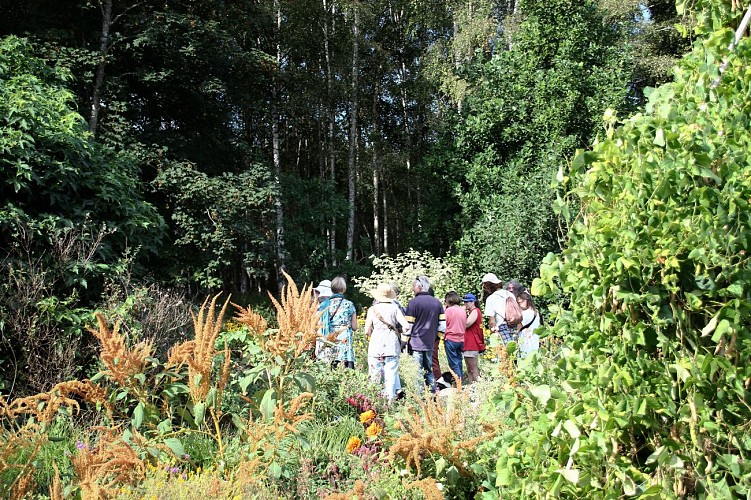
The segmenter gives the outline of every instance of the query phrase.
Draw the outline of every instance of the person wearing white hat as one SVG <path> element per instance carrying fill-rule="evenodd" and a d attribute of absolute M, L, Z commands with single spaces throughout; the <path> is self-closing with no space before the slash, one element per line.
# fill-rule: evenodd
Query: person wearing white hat
<path fill-rule="evenodd" d="M 367 311 L 364 331 L 369 340 L 368 349 L 368 362 L 370 379 L 375 383 L 379 383 L 383 380 L 383 394 L 390 399 L 395 398 L 397 390 L 401 387 L 398 377 L 399 356 L 401 351 L 401 342 L 406 342 L 409 338 L 409 331 L 411 327 L 401 309 L 394 301 L 396 297 L 392 285 L 386 283 L 382 283 L 370 292 L 375 301 L 373 305 Z"/>
<path fill-rule="evenodd" d="M 487 296 L 484 316 L 488 318 L 488 325 L 492 333 L 498 333 L 504 345 L 511 341 L 516 341 L 516 330 L 506 323 L 506 300 L 510 297 L 515 301 L 516 299 L 513 293 L 503 288 L 502 281 L 493 273 L 487 273 L 482 277 L 481 284 L 483 290 Z"/>
<path fill-rule="evenodd" d="M 325 312 L 328 308 L 330 304 L 330 300 L 332 293 L 330 280 L 322 280 L 317 287 L 313 289 L 319 303 L 318 312 L 324 312 L 319 321 L 318 335 L 315 347 L 315 355 L 316 359 L 327 361 L 329 363 L 335 359 L 336 354 L 334 348 L 326 344 L 325 341 L 330 332 L 329 321 L 324 321 L 326 318 Z"/>
<path fill-rule="evenodd" d="M 322 280 L 317 287 L 313 289 L 316 293 L 320 303 L 327 299 L 331 297 L 332 293 L 331 286 L 331 280 Z"/>

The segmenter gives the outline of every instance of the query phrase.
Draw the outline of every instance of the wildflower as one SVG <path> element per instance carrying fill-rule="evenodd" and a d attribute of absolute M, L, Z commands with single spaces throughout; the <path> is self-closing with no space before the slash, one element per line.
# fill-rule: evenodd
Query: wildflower
<path fill-rule="evenodd" d="M 364 424 L 368 422 L 369 422 L 375 418 L 375 413 L 373 410 L 369 410 L 360 414 L 359 418 L 360 422 Z"/>
<path fill-rule="evenodd" d="M 89 449 L 88 445 L 80 441 L 77 441 L 75 447 L 79 450 L 87 450 Z"/>
<path fill-rule="evenodd" d="M 373 422 L 366 430 L 366 436 L 369 438 L 374 438 L 381 433 L 382 429 L 381 425 L 380 427 L 376 422 Z"/>
<path fill-rule="evenodd" d="M 184 455 L 184 459 L 187 460 L 191 459 L 190 458 L 190 454 L 186 453 Z"/>
<path fill-rule="evenodd" d="M 362 442 L 358 437 L 354 436 L 350 437 L 346 445 L 346 450 L 348 453 L 352 453 L 356 450 L 361 447 L 362 443 Z"/>
<path fill-rule="evenodd" d="M 180 472 L 180 468 L 178 467 L 171 467 L 169 470 L 170 473 L 172 474 L 176 474 Z"/>

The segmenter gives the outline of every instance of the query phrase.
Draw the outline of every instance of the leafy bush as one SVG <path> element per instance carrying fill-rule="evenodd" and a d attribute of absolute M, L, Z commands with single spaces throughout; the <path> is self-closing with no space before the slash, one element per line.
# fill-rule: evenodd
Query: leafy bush
<path fill-rule="evenodd" d="M 561 255 L 547 257 L 532 290 L 538 294 L 562 292 L 571 295 L 569 304 L 559 306 L 551 333 L 563 337 L 565 347 L 551 369 L 506 392 L 497 405 L 507 415 L 503 431 L 484 453 L 499 456 L 489 475 L 487 498 L 543 495 L 608 498 L 637 495 L 647 498 L 680 497 L 718 498 L 745 497 L 751 493 L 751 467 L 746 459 L 751 449 L 746 430 L 751 416 L 751 368 L 747 361 L 751 355 L 751 262 L 747 254 L 751 238 L 751 211 L 750 145 L 751 41 L 743 37 L 731 55 L 727 51 L 734 32 L 720 25 L 739 15 L 722 2 L 697 2 L 704 10 L 697 20 L 697 32 L 707 34 L 675 68 L 675 81 L 652 91 L 645 113 L 635 115 L 616 128 L 612 112 L 607 115 L 607 136 L 590 151 L 579 153 L 565 181 L 571 184 L 571 206 L 581 207 L 580 214 L 573 213 L 568 245 Z M 723 75 L 718 68 L 725 57 L 729 63 Z"/>
<path fill-rule="evenodd" d="M 615 19 L 604 14 L 596 1 L 547 0 L 521 0 L 514 3 L 514 16 L 507 20 L 510 29 L 503 31 L 509 47 L 494 51 L 492 57 L 466 72 L 473 83 L 464 103 L 463 115 L 454 128 L 446 160 L 454 165 L 455 195 L 462 209 L 462 233 L 454 245 L 460 271 L 473 279 L 468 285 L 475 287 L 477 279 L 485 272 L 493 272 L 505 280 L 515 278 L 528 283 L 535 277 L 542 259 L 548 252 L 560 250 L 565 231 L 552 208 L 556 197 L 555 173 L 578 148 L 590 144 L 600 130 L 599 120 L 607 106 L 618 108 L 626 104 L 628 54 L 619 42 L 619 27 Z"/>
<path fill-rule="evenodd" d="M 372 258 L 374 270 L 369 277 L 354 277 L 355 285 L 362 293 L 367 294 L 381 282 L 397 284 L 400 291 L 398 299 L 404 307 L 413 295 L 412 290 L 413 282 L 418 275 L 425 275 L 429 277 L 436 297 L 440 297 L 461 282 L 458 272 L 448 259 L 444 259 L 432 256 L 429 252 L 420 252 L 412 250 L 394 257 L 384 256 Z"/>

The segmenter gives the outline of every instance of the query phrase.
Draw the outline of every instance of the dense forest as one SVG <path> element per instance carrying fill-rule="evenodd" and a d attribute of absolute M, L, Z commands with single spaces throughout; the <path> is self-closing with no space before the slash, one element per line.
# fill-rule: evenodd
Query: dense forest
<path fill-rule="evenodd" d="M 0 492 L 22 499 L 28 493 L 50 498 L 175 497 L 194 491 L 225 496 L 317 498 L 352 491 L 359 498 L 694 497 L 744 497 L 751 490 L 747 432 L 751 393 L 749 307 L 749 81 L 748 5 L 739 0 L 206 0 L 94 0 L 0 2 L 0 401 Z M 483 381 L 466 389 L 460 413 L 409 389 L 404 402 L 384 401 L 368 379 L 366 340 L 356 340 L 357 370 L 343 374 L 313 361 L 307 352 L 317 321 L 309 284 L 343 275 L 352 287 L 347 293 L 361 311 L 378 282 L 399 283 L 405 304 L 416 274 L 429 274 L 438 297 L 450 290 L 478 293 L 485 272 L 527 284 L 544 318 L 540 353 L 516 360 L 515 346 L 489 345 Z M 419 369 L 405 362 L 398 375 L 411 387 Z"/>
<path fill-rule="evenodd" d="M 364 273 L 371 255 L 395 255 L 410 249 L 460 257 L 467 268 L 488 267 L 516 276 L 533 277 L 542 257 L 565 237 L 552 209 L 556 197 L 550 182 L 576 149 L 587 146 L 602 131 L 601 118 L 608 106 L 626 114 L 643 103 L 642 89 L 668 80 L 670 64 L 690 46 L 671 26 L 679 20 L 671 1 L 637 2 L 440 1 L 168 1 L 108 1 L 3 2 L 0 34 L 24 38 L 4 50 L 5 58 L 33 55 L 46 64 L 30 73 L 43 88 L 57 91 L 57 104 L 83 117 L 66 132 L 86 143 L 45 144 L 36 136 L 20 94 L 7 94 L 6 105 L 18 118 L 5 126 L 31 136 L 35 142 L 5 150 L 6 162 L 19 168 L 4 172 L 2 192 L 8 211 L 0 221 L 7 236 L 15 226 L 42 221 L 53 228 L 82 227 L 101 238 L 95 261 L 108 266 L 126 253 L 140 273 L 156 281 L 203 289 L 253 292 L 276 284 L 282 267 L 304 279 L 319 279 L 337 272 Z M 107 193 L 86 184 L 100 175 L 126 177 Z M 33 157 L 44 145 L 59 150 L 54 158 Z M 78 159 L 82 154 L 96 157 L 85 169 Z M 52 160 L 62 171 L 40 173 Z M 6 255 L 12 239 L 6 236 L 1 243 Z"/>

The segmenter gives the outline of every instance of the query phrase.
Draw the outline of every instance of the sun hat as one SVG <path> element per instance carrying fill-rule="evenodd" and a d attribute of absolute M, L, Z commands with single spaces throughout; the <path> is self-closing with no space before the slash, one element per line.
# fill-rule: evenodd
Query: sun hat
<path fill-rule="evenodd" d="M 322 280 L 317 287 L 314 288 L 315 291 L 319 292 L 320 297 L 329 297 L 332 295 L 331 284 L 331 280 Z"/>
<path fill-rule="evenodd" d="M 483 283 L 487 282 L 495 284 L 500 284 L 501 280 L 493 273 L 488 273 L 483 276 L 481 283 Z"/>
<path fill-rule="evenodd" d="M 391 302 L 395 299 L 393 289 L 391 285 L 387 283 L 379 283 L 375 290 L 370 291 L 372 297 L 379 302 Z"/>
<path fill-rule="evenodd" d="M 471 293 L 467 293 L 463 298 L 463 302 L 476 302 L 477 300 L 476 296 L 475 295 Z"/>

